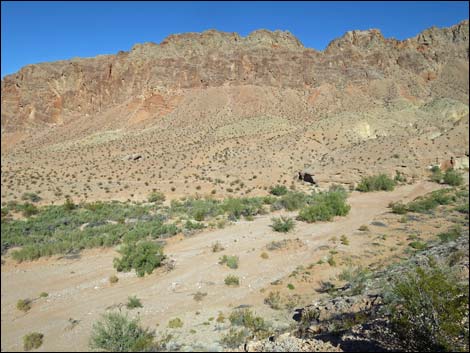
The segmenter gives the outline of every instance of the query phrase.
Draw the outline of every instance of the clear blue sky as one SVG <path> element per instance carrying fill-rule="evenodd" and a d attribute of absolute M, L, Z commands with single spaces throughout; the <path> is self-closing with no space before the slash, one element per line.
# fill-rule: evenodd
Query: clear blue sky
<path fill-rule="evenodd" d="M 299 2 L 290 1 L 282 2 L 142 2 L 135 1 L 115 2 L 74 2 L 70 1 L 56 2 L 27 2 L 1 1 L 1 76 L 16 72 L 24 65 L 49 61 L 116 53 L 120 50 L 129 50 L 134 44 L 150 41 L 160 43 L 169 33 L 198 32 L 208 29 L 216 29 L 229 32 L 237 32 L 243 36 L 258 28 L 288 30 L 300 39 L 305 46 L 322 51 L 330 41 L 353 29 L 379 28 L 385 37 L 408 38 L 433 25 L 440 27 L 450 26 L 468 17 L 468 2 Z"/>

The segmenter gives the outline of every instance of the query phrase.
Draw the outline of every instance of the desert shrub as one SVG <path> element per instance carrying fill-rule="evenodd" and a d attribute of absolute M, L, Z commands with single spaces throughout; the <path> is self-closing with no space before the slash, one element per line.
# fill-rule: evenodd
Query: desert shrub
<path fill-rule="evenodd" d="M 260 331 L 264 331 L 267 329 L 267 325 L 262 317 L 257 316 L 250 310 L 245 308 L 243 309 L 237 309 L 232 312 L 229 317 L 229 320 L 233 326 L 242 326 L 246 328 L 255 333 Z"/>
<path fill-rule="evenodd" d="M 443 178 L 445 184 L 447 184 L 453 186 L 459 186 L 463 184 L 463 176 L 457 171 L 450 169 L 446 171 Z"/>
<path fill-rule="evenodd" d="M 288 191 L 287 187 L 283 185 L 276 185 L 270 189 L 270 192 L 272 195 L 279 196 L 285 195 Z"/>
<path fill-rule="evenodd" d="M 224 250 L 224 248 L 218 240 L 217 242 L 215 242 L 212 246 L 212 252 L 219 252 Z"/>
<path fill-rule="evenodd" d="M 395 173 L 394 181 L 397 183 L 401 183 L 406 182 L 406 178 L 400 171 L 396 170 Z"/>
<path fill-rule="evenodd" d="M 24 192 L 21 198 L 24 201 L 30 201 L 35 203 L 41 201 L 42 199 L 40 196 L 35 193 L 30 192 L 26 192 L 25 194 Z"/>
<path fill-rule="evenodd" d="M 185 224 L 185 228 L 188 230 L 197 230 L 204 229 L 205 227 L 205 225 L 203 223 L 199 222 L 193 222 L 189 220 L 187 220 Z"/>
<path fill-rule="evenodd" d="M 272 292 L 272 290 L 264 300 L 264 303 L 270 307 L 275 310 L 280 310 L 281 308 L 281 296 L 279 292 L 279 291 Z"/>
<path fill-rule="evenodd" d="M 66 211 L 71 211 L 77 208 L 77 204 L 76 206 L 73 201 L 68 197 L 67 197 L 63 206 Z"/>
<path fill-rule="evenodd" d="M 346 235 L 341 235 L 340 240 L 342 245 L 349 245 L 349 240 Z"/>
<path fill-rule="evenodd" d="M 284 239 L 280 241 L 273 241 L 267 244 L 266 246 L 267 250 L 272 251 L 284 248 L 288 246 L 289 242 L 287 239 Z"/>
<path fill-rule="evenodd" d="M 41 298 L 45 298 L 49 296 L 50 295 L 46 292 L 41 292 L 39 296 Z"/>
<path fill-rule="evenodd" d="M 30 310 L 32 305 L 32 301 L 29 299 L 21 299 L 17 301 L 16 308 L 21 311 L 26 312 Z"/>
<path fill-rule="evenodd" d="M 160 192 L 152 192 L 148 197 L 148 202 L 157 203 L 161 203 L 165 201 L 165 199 L 166 199 L 164 194 Z"/>
<path fill-rule="evenodd" d="M 284 232 L 284 233 L 288 232 L 294 228 L 295 224 L 293 219 L 286 217 L 281 216 L 280 218 L 272 218 L 273 224 L 272 222 L 271 227 L 274 231 L 279 232 Z"/>
<path fill-rule="evenodd" d="M 460 237 L 461 233 L 461 231 L 460 227 L 456 226 L 455 226 L 451 228 L 446 232 L 444 232 L 437 234 L 437 236 L 441 241 L 443 243 L 456 240 L 456 239 Z"/>
<path fill-rule="evenodd" d="M 168 327 L 174 329 L 183 327 L 183 322 L 180 318 L 177 318 L 170 320 L 168 324 Z"/>
<path fill-rule="evenodd" d="M 439 183 L 443 180 L 443 174 L 439 166 L 433 166 L 431 169 L 431 173 L 430 180 L 434 182 Z"/>
<path fill-rule="evenodd" d="M 261 258 L 264 259 L 268 259 L 269 257 L 269 256 L 266 252 L 262 252 L 260 255 Z"/>
<path fill-rule="evenodd" d="M 293 284 L 289 283 L 288 285 L 287 283 L 287 288 L 291 290 L 294 290 L 295 288 L 295 286 Z"/>
<path fill-rule="evenodd" d="M 347 294 L 354 296 L 357 295 L 362 294 L 366 287 L 369 279 L 371 275 L 370 271 L 364 268 L 360 267 L 353 268 L 349 267 L 341 272 L 338 276 L 338 279 L 349 282 L 349 287 L 347 290 Z"/>
<path fill-rule="evenodd" d="M 142 241 L 144 242 L 125 244 L 118 252 L 123 256 L 119 259 L 115 258 L 113 262 L 116 269 L 119 272 L 123 271 L 128 272 L 134 269 L 139 277 L 146 275 L 144 273 L 151 274 L 156 267 L 160 266 L 163 259 L 164 259 L 163 250 L 161 245 L 148 241 Z"/>
<path fill-rule="evenodd" d="M 42 333 L 34 332 L 29 334 L 28 334 L 23 337 L 23 347 L 25 351 L 29 351 L 30 350 L 39 348 L 42 344 L 44 335 Z"/>
<path fill-rule="evenodd" d="M 423 196 L 417 198 L 411 202 L 407 204 L 407 210 L 411 212 L 425 213 L 435 208 L 440 205 L 444 205 L 448 204 L 453 201 L 455 201 L 455 196 L 451 195 L 447 189 L 439 190 L 430 193 L 430 194 Z"/>
<path fill-rule="evenodd" d="M 299 213 L 298 219 L 311 223 L 311 222 L 322 221 L 330 221 L 335 216 L 344 216 L 349 213 L 350 207 L 346 202 L 347 194 L 345 191 L 336 190 L 313 195 L 312 200 L 313 204 L 302 209 Z"/>
<path fill-rule="evenodd" d="M 307 195 L 301 192 L 294 192 L 290 191 L 283 195 L 279 201 L 280 206 L 285 209 L 289 211 L 292 211 L 297 210 L 301 208 L 306 205 L 308 199 Z"/>
<path fill-rule="evenodd" d="M 129 296 L 128 299 L 128 303 L 127 301 L 126 308 L 129 309 L 142 308 L 143 306 L 140 299 L 135 296 Z"/>
<path fill-rule="evenodd" d="M 113 275 L 109 277 L 109 282 L 112 284 L 117 283 L 119 279 L 116 275 Z"/>
<path fill-rule="evenodd" d="M 369 227 L 366 225 L 362 225 L 357 229 L 360 231 L 369 231 Z"/>
<path fill-rule="evenodd" d="M 391 315 L 392 328 L 396 332 L 408 351 L 468 351 L 468 339 L 469 335 L 468 320 L 468 283 L 461 284 L 448 269 L 434 266 L 430 268 L 418 267 L 402 276 L 386 295 L 387 307 Z"/>
<path fill-rule="evenodd" d="M 97 322 L 93 325 L 90 341 L 90 348 L 114 352 L 136 352 L 145 351 L 153 346 L 154 333 L 140 327 L 137 319 L 132 320 L 120 313 L 108 313 L 103 315 L 101 320 Z"/>
<path fill-rule="evenodd" d="M 38 214 L 39 212 L 38 208 L 34 205 L 30 203 L 24 203 L 21 207 L 21 209 L 23 216 L 28 217 Z"/>
<path fill-rule="evenodd" d="M 224 264 L 228 267 L 232 269 L 237 269 L 238 267 L 239 260 L 238 256 L 231 256 L 223 255 L 219 260 L 219 264 Z"/>
<path fill-rule="evenodd" d="M 392 191 L 395 186 L 395 181 L 386 175 L 384 174 L 378 174 L 380 175 L 366 177 L 362 178 L 360 182 L 356 188 L 359 191 L 363 192 L 382 191 Z"/>
<path fill-rule="evenodd" d="M 240 282 L 238 277 L 233 275 L 229 275 L 224 279 L 224 283 L 229 286 L 238 286 Z"/>
<path fill-rule="evenodd" d="M 407 213 L 407 209 L 406 205 L 400 202 L 395 202 L 397 203 L 392 203 L 391 206 L 392 212 L 396 214 L 405 214 Z"/>
<path fill-rule="evenodd" d="M 249 216 L 254 216 L 263 212 L 263 205 L 264 203 L 263 198 L 254 197 L 252 198 L 229 198 L 224 200 L 222 204 L 222 208 L 228 215 L 229 219 L 238 220 L 242 216 L 246 217 Z"/>
<path fill-rule="evenodd" d="M 249 333 L 246 329 L 240 329 L 230 328 L 228 332 L 222 336 L 220 343 L 228 348 L 234 349 L 237 348 L 244 343 L 246 338 L 248 337 Z"/>
<path fill-rule="evenodd" d="M 206 296 L 207 296 L 207 293 L 205 292 L 201 292 L 199 291 L 193 294 L 193 299 L 198 302 L 203 300 L 202 299 Z"/>
<path fill-rule="evenodd" d="M 427 248 L 427 244 L 421 241 L 417 240 L 410 243 L 409 244 L 410 247 L 416 250 L 423 250 Z"/>

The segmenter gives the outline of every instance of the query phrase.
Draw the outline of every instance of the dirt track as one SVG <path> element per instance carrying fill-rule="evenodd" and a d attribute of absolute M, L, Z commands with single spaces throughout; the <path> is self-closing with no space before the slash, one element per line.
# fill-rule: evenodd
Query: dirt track
<path fill-rule="evenodd" d="M 182 331 L 197 327 L 197 334 L 185 339 L 199 343 L 203 347 L 217 347 L 212 329 L 202 324 L 207 318 L 217 316 L 218 311 L 226 311 L 241 304 L 253 305 L 256 309 L 263 310 L 263 299 L 266 295 L 259 292 L 270 283 L 291 273 L 298 265 L 305 265 L 319 259 L 318 247 L 327 244 L 330 236 L 351 235 L 363 224 L 367 223 L 386 211 L 390 201 L 409 200 L 438 188 L 437 184 L 421 182 L 413 185 L 401 186 L 393 192 L 380 192 L 364 194 L 354 192 L 347 201 L 352 207 L 349 215 L 328 223 L 309 224 L 297 222 L 295 231 L 286 235 L 273 232 L 270 227 L 272 215 L 256 217 L 253 222 L 241 221 L 224 229 L 207 232 L 188 238 L 175 238 L 170 240 L 164 252 L 176 260 L 176 268 L 167 274 L 160 270 L 144 278 L 137 278 L 133 273 L 119 274 L 119 282 L 114 285 L 109 285 L 108 278 L 115 273 L 111 262 L 116 255 L 114 250 L 95 250 L 83 252 L 78 259 L 45 259 L 30 263 L 15 264 L 9 260 L 1 268 L 1 307 L 2 351 L 22 351 L 22 336 L 34 331 L 45 333 L 45 340 L 39 351 L 86 351 L 92 325 L 109 306 L 126 302 L 128 296 L 135 295 L 142 300 L 143 308 L 139 310 L 143 325 L 159 330 L 165 328 L 169 318 L 180 317 L 186 325 Z M 298 238 L 303 246 L 278 252 L 269 252 L 270 258 L 262 261 L 260 254 L 268 242 L 287 238 L 292 239 Z M 232 270 L 217 263 L 221 254 L 236 255 L 241 259 L 238 270 Z M 17 300 L 23 298 L 36 298 L 30 311 L 26 315 L 15 308 Z M 237 274 L 242 283 L 238 288 L 226 287 L 223 279 L 229 274 Z M 218 239 L 226 249 L 222 252 L 213 254 L 210 247 Z M 201 303 L 196 302 L 191 295 L 199 290 L 208 293 Z M 348 249 L 353 252 L 364 244 L 352 241 Z M 69 318 L 81 320 L 75 328 L 69 329 Z M 50 293 L 48 298 L 37 298 L 42 291 Z"/>

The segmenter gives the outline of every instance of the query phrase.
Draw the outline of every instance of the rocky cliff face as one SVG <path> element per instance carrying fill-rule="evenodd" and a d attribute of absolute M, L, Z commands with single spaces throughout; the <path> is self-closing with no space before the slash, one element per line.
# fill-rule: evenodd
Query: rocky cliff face
<path fill-rule="evenodd" d="M 129 52 L 84 59 L 78 58 L 58 62 L 28 65 L 15 74 L 5 77 L 1 82 L 2 99 L 2 134 L 22 130 L 28 127 L 43 127 L 49 124 L 61 124 L 78 116 L 98 114 L 135 100 L 144 101 L 149 114 L 154 117 L 165 115 L 177 104 L 172 97 L 185 94 L 186 90 L 214 87 L 256 85 L 283 89 L 288 88 L 316 95 L 321 87 L 328 84 L 332 86 L 328 94 L 333 98 L 348 87 L 360 87 L 369 96 L 378 96 L 383 100 L 404 96 L 420 99 L 436 96 L 452 98 L 468 103 L 468 81 L 469 29 L 467 20 L 449 28 L 431 28 L 410 39 L 402 41 L 387 39 L 377 30 L 347 32 L 344 36 L 331 42 L 323 53 L 306 48 L 290 32 L 258 30 L 245 37 L 213 30 L 169 36 L 159 44 L 149 43 L 135 45 Z M 385 92 L 377 92 L 370 83 L 391 81 Z"/>

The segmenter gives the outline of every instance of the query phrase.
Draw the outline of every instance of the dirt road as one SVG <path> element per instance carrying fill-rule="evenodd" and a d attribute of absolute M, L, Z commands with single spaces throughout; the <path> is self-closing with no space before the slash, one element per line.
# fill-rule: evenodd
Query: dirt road
<path fill-rule="evenodd" d="M 352 193 L 348 200 L 352 208 L 348 217 L 337 218 L 334 222 L 310 224 L 298 222 L 294 231 L 286 235 L 273 232 L 270 227 L 272 214 L 256 217 L 254 221 L 241 221 L 224 229 L 205 232 L 189 238 L 171 239 L 164 252 L 176 260 L 176 268 L 170 272 L 158 271 L 143 278 L 137 278 L 134 273 L 118 274 L 119 282 L 113 285 L 109 284 L 108 278 L 115 273 L 111 262 L 117 253 L 112 250 L 93 250 L 83 252 L 78 259 L 52 258 L 18 265 L 8 259 L 1 269 L 1 325 L 2 351 L 22 351 L 22 337 L 26 334 L 35 331 L 44 333 L 44 342 L 39 351 L 82 351 L 88 349 L 88 341 L 92 325 L 108 307 L 126 302 L 128 296 L 135 295 L 141 299 L 144 307 L 133 311 L 131 315 L 139 315 L 144 325 L 158 331 L 165 329 L 169 319 L 180 316 L 185 326 L 179 331 L 183 341 L 196 342 L 204 349 L 220 349 L 217 343 L 217 326 L 202 324 L 219 313 L 242 304 L 252 305 L 262 311 L 264 294 L 259 291 L 271 282 L 289 274 L 299 265 L 305 265 L 317 260 L 319 255 L 318 248 L 326 244 L 332 235 L 349 235 L 378 215 L 386 212 L 390 201 L 409 200 L 438 188 L 437 183 L 421 182 L 413 185 L 401 186 L 392 192 Z M 260 256 L 268 242 L 276 240 L 298 238 L 300 246 L 278 252 L 269 252 L 269 259 L 263 260 Z M 239 269 L 233 270 L 218 264 L 218 258 L 223 254 L 239 256 Z M 35 298 L 30 312 L 24 313 L 16 310 L 16 301 L 24 298 Z M 229 274 L 237 275 L 241 282 L 239 287 L 229 287 L 224 284 L 224 278 Z M 218 240 L 226 250 L 214 254 L 210 246 Z M 208 294 L 200 303 L 195 301 L 192 294 L 198 291 Z M 69 319 L 80 320 L 72 329 Z M 39 298 L 40 292 L 48 292 L 48 298 Z M 193 327 L 197 332 L 192 335 L 186 334 Z M 358 245 L 352 241 L 350 247 L 351 251 Z"/>

